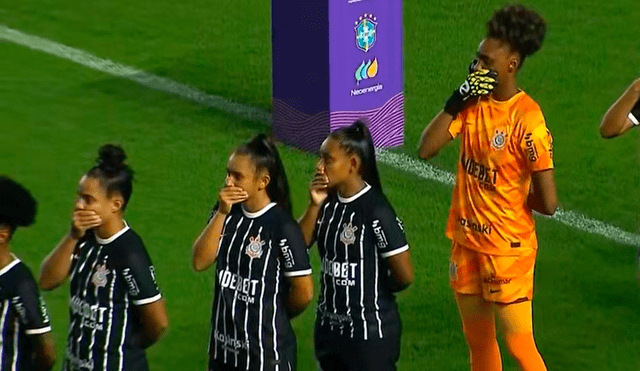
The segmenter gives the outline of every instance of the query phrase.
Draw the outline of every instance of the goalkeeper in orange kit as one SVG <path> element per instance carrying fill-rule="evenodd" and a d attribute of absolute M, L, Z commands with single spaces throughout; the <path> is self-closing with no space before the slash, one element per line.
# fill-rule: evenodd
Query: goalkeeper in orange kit
<path fill-rule="evenodd" d="M 500 328 L 509 352 L 516 359 L 522 371 L 547 370 L 533 338 L 532 313 L 533 275 L 538 244 L 532 210 L 549 215 L 555 212 L 557 202 L 553 165 L 552 138 L 539 105 L 517 85 L 516 77 L 525 59 L 541 47 L 546 27 L 545 21 L 535 12 L 521 5 L 508 5 L 496 11 L 486 25 L 486 36 L 479 45 L 476 59 L 470 66 L 469 76 L 447 101 L 444 108 L 425 129 L 420 140 L 419 156 L 426 159 L 434 157 L 444 145 L 456 137 L 461 139 L 457 176 L 446 232 L 452 243 L 450 263 L 450 284 L 455 294 L 470 355 L 471 371 L 502 370 L 500 351 L 496 337 L 496 321 Z"/>

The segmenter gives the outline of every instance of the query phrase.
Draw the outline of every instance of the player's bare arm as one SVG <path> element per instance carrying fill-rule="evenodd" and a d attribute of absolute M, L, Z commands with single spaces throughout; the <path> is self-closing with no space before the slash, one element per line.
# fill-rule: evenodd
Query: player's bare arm
<path fill-rule="evenodd" d="M 137 336 L 136 340 L 137 344 L 140 348 L 145 349 L 156 343 L 168 327 L 169 323 L 164 299 L 160 299 L 151 303 L 135 307 L 140 323 L 141 332 Z"/>
<path fill-rule="evenodd" d="M 193 268 L 198 272 L 206 270 L 216 261 L 224 220 L 234 204 L 242 202 L 247 199 L 247 193 L 242 188 L 228 185 L 226 185 L 219 191 L 219 206 L 206 227 L 193 244 L 192 264 Z"/>
<path fill-rule="evenodd" d="M 622 135 L 634 127 L 634 123 L 629 118 L 629 113 L 640 98 L 640 78 L 635 80 L 617 101 L 610 107 L 603 117 L 599 129 L 600 134 L 603 138 L 610 139 Z"/>
<path fill-rule="evenodd" d="M 414 277 L 413 275 L 413 271 L 410 259 L 410 252 L 408 250 L 392 256 L 386 259 L 389 269 L 389 279 L 390 277 L 392 291 L 397 292 L 401 291 L 409 287 L 413 282 Z"/>
<path fill-rule="evenodd" d="M 303 276 L 287 277 L 289 288 L 286 300 L 286 304 L 288 312 L 291 318 L 295 317 L 302 313 L 306 309 L 313 299 L 313 279 L 311 275 L 305 275 Z"/>
<path fill-rule="evenodd" d="M 72 255 L 76 245 L 89 229 L 94 228 L 102 224 L 101 218 L 93 211 L 76 209 L 73 214 L 73 218 L 71 228 L 54 249 L 44 260 L 41 266 L 39 285 L 45 290 L 52 290 L 61 285 L 65 280 L 69 274 L 72 261 Z"/>
<path fill-rule="evenodd" d="M 36 370 L 41 370 L 46 371 L 52 369 L 55 363 L 55 348 L 53 338 L 50 332 L 33 336 L 32 340 L 35 344 L 35 348 L 33 354 L 34 365 Z"/>
<path fill-rule="evenodd" d="M 453 139 L 448 129 L 454 117 L 448 113 L 440 111 L 432 120 L 423 131 L 420 140 L 418 151 L 419 157 L 426 160 L 430 159 L 437 155 L 440 150 L 449 142 Z"/>
<path fill-rule="evenodd" d="M 557 195 L 553 169 L 544 170 L 535 172 L 531 174 L 531 190 L 528 197 L 527 203 L 530 208 L 542 214 L 549 215 L 553 215 L 557 208 Z"/>

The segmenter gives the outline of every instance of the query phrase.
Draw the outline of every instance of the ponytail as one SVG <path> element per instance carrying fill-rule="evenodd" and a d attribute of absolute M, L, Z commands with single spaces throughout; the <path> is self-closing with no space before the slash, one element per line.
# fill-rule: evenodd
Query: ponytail
<path fill-rule="evenodd" d="M 284 210 L 292 216 L 292 205 L 290 199 L 289 187 L 284 167 L 275 144 L 264 134 L 259 134 L 250 141 L 240 146 L 236 149 L 235 153 L 240 154 L 249 155 L 256 167 L 256 171 L 262 170 L 266 170 L 270 177 L 270 181 L 266 189 L 267 194 L 272 202 L 276 203 Z"/>
<path fill-rule="evenodd" d="M 363 121 L 359 120 L 349 126 L 332 132 L 329 136 L 338 142 L 343 149 L 349 154 L 355 154 L 360 157 L 362 163 L 360 169 L 360 174 L 363 180 L 376 189 L 382 194 L 383 193 L 376 161 L 375 149 L 370 132 L 366 125 Z"/>

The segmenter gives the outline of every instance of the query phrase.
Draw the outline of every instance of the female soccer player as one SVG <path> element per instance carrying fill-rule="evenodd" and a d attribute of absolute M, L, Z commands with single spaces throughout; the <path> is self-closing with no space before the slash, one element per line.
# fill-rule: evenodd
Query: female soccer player
<path fill-rule="evenodd" d="M 97 163 L 80 179 L 70 230 L 41 264 L 40 285 L 46 290 L 51 290 L 61 285 L 70 275 L 70 317 L 63 371 L 87 370 L 108 371 L 148 370 L 145 349 L 157 341 L 168 325 L 168 321 L 164 303 L 155 280 L 154 268 L 142 240 L 122 218 L 132 192 L 133 170 L 124 163 L 126 155 L 120 146 L 106 145 L 100 148 Z"/>
<path fill-rule="evenodd" d="M 640 77 L 629 86 L 629 87 L 609 109 L 604 116 L 599 128 L 601 136 L 608 139 L 622 135 L 634 127 L 640 125 Z"/>
<path fill-rule="evenodd" d="M 262 133 L 249 142 L 238 147 L 229 158 L 224 186 L 219 191 L 218 202 L 206 227 L 194 243 L 192 264 L 196 271 L 204 271 L 216 262 L 216 284 L 212 312 L 209 352 L 209 371 L 239 370 L 287 371 L 296 370 L 297 354 L 296 338 L 289 321 L 307 307 L 313 296 L 313 283 L 308 256 L 300 231 L 292 216 L 287 178 L 276 146 Z"/>
<path fill-rule="evenodd" d="M 40 294 L 35 280 L 29 268 L 11 253 L 11 240 L 17 227 L 27 227 L 33 224 L 35 220 L 37 203 L 28 190 L 13 180 L 4 176 L 0 176 L 0 370 L 51 370 L 55 360 L 55 352 L 47 310 Z"/>
<path fill-rule="evenodd" d="M 471 370 L 502 370 L 501 359 L 495 331 L 495 316 L 499 321 L 509 352 L 518 362 L 522 371 L 547 370 L 533 339 L 531 302 L 537 243 L 532 209 L 547 215 L 553 215 L 557 204 L 552 155 L 552 138 L 539 105 L 517 85 L 516 77 L 525 59 L 540 48 L 545 34 L 545 21 L 535 12 L 521 5 L 510 5 L 496 11 L 486 25 L 486 36 L 479 45 L 477 59 L 470 67 L 471 73 L 461 87 L 453 93 L 443 109 L 424 130 L 419 147 L 419 156 L 425 159 L 435 156 L 446 143 L 459 136 L 461 143 L 457 177 L 446 232 L 452 243 L 450 266 L 450 282 L 455 294 L 470 355 Z"/>
<path fill-rule="evenodd" d="M 630 86 L 608 110 L 603 118 L 599 128 L 600 133 L 603 138 L 608 139 L 622 135 L 627 132 L 632 128 L 640 125 L 640 78 L 637 78 Z M 636 277 L 640 286 L 640 249 L 638 249 L 636 256 L 637 266 L 638 264 Z"/>
<path fill-rule="evenodd" d="M 317 311 L 315 330 L 315 351 L 320 367 L 326 371 L 379 371 L 395 370 L 400 350 L 401 323 L 394 294 L 408 287 L 413 279 L 408 246 L 403 231 L 403 226 L 383 193 L 376 165 L 374 148 L 369 131 L 364 123 L 358 121 L 350 126 L 331 133 L 322 144 L 315 177 L 310 186 L 310 204 L 299 221 L 307 247 L 317 240 L 322 265 L 321 290 Z"/>

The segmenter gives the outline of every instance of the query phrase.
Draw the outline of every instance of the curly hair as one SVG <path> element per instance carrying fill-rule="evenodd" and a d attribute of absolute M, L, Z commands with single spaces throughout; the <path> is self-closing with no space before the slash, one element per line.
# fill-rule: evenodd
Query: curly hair
<path fill-rule="evenodd" d="M 12 234 L 17 227 L 28 227 L 34 223 L 37 211 L 37 202 L 30 192 L 20 184 L 4 175 L 0 175 L 0 225 L 8 225 Z"/>
<path fill-rule="evenodd" d="M 509 4 L 495 11 L 490 19 L 486 24 L 486 37 L 500 40 L 507 43 L 513 51 L 517 51 L 520 55 L 522 59 L 521 65 L 528 56 L 533 54 L 540 49 L 545 36 L 546 28 L 546 22 L 538 13 L 520 4 Z"/>

